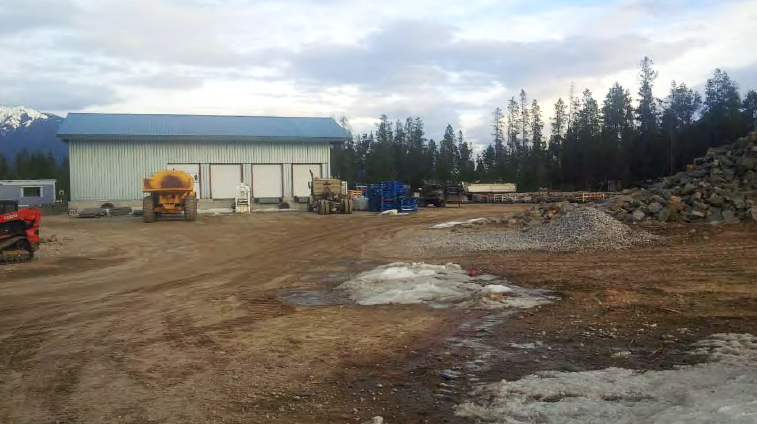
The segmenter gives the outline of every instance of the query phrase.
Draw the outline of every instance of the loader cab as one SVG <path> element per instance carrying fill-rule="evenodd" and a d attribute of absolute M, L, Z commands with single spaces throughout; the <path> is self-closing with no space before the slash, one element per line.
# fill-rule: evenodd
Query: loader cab
<path fill-rule="evenodd" d="M 6 200 L 0 200 L 0 215 L 3 214 L 7 213 L 16 212 L 18 211 L 18 204 L 16 201 Z"/>

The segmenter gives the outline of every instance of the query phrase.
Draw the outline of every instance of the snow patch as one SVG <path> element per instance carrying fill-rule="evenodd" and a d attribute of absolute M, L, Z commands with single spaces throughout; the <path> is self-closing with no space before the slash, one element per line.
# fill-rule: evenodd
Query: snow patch
<path fill-rule="evenodd" d="M 484 308 L 502 308 L 510 306 L 521 307 L 530 307 L 548 303 L 554 299 L 530 293 L 524 289 L 497 284 L 486 284 L 491 281 L 498 281 L 489 275 L 471 276 L 457 264 L 435 265 L 420 263 L 408 263 L 398 262 L 382 266 L 360 274 L 356 277 L 338 286 L 337 290 L 344 291 L 351 300 L 361 305 L 396 304 L 412 304 L 427 303 L 439 306 L 450 304 L 457 304 L 461 307 Z M 534 297 L 529 301 L 525 300 L 530 297 Z"/>
<path fill-rule="evenodd" d="M 489 285 L 482 288 L 482 292 L 486 293 L 499 294 L 507 293 L 512 292 L 512 289 L 504 285 L 492 284 L 493 285 Z"/>
<path fill-rule="evenodd" d="M 487 221 L 487 218 L 476 218 L 465 221 L 451 221 L 438 224 L 428 227 L 431 229 L 441 229 L 450 228 L 461 225 L 472 224 L 483 222 Z"/>
<path fill-rule="evenodd" d="M 15 129 L 22 127 L 29 127 L 35 120 L 42 119 L 49 119 L 48 115 L 36 110 L 22 106 L 14 107 L 10 107 L 0 106 L 0 127 L 9 127 Z"/>
<path fill-rule="evenodd" d="M 503 381 L 486 387 L 478 394 L 488 400 L 484 403 L 465 403 L 458 406 L 456 415 L 494 423 L 531 423 L 535 422 L 575 424 L 584 423 L 655 423 L 664 424 L 683 423 L 692 424 L 719 423 L 754 424 L 757 420 L 757 338 L 747 334 L 717 334 L 694 345 L 694 354 L 705 354 L 711 362 L 672 370 L 643 372 L 618 368 L 581 372 L 565 372 L 547 371 L 528 376 L 518 381 Z"/>

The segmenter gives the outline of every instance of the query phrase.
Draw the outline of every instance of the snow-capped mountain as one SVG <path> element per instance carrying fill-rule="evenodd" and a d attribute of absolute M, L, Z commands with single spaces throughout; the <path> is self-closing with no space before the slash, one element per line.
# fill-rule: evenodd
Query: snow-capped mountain
<path fill-rule="evenodd" d="M 14 107 L 8 107 L 0 105 L 0 152 L 8 161 L 13 162 L 17 152 L 24 150 L 31 152 L 50 152 L 60 161 L 68 156 L 68 146 L 56 137 L 57 129 L 63 118 L 56 115 L 44 113 L 37 110 L 22 106 Z"/>
<path fill-rule="evenodd" d="M 33 109 L 22 106 L 14 107 L 10 107 L 0 106 L 0 131 L 7 131 L 17 129 L 21 127 L 29 127 L 37 120 L 41 119 L 43 120 L 50 119 L 48 115 Z"/>

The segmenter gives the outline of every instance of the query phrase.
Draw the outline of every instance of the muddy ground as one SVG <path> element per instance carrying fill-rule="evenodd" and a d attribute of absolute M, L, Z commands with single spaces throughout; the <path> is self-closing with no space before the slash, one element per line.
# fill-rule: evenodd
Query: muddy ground
<path fill-rule="evenodd" d="M 136 218 L 75 219 L 63 216 L 45 217 L 41 235 L 58 239 L 43 246 L 38 260 L 25 264 L 0 265 L 0 423 L 359 423 L 381 414 L 387 423 L 466 423 L 451 410 L 477 384 L 520 377 L 543 369 L 580 370 L 617 366 L 656 370 L 698 360 L 682 353 L 688 343 L 715 332 L 757 332 L 757 226 L 741 224 L 721 227 L 680 225 L 652 229 L 671 238 L 663 245 L 614 252 L 466 254 L 450 257 L 422 257 L 406 247 L 404 242 L 431 224 L 464 218 L 507 215 L 523 207 L 514 205 L 468 205 L 461 208 L 427 209 L 413 216 L 378 217 L 365 213 L 329 217 L 297 212 L 262 213 L 245 216 L 203 216 L 195 223 L 165 221 L 146 225 Z M 395 260 L 457 263 L 501 276 L 520 286 L 551 289 L 564 299 L 554 304 L 511 314 L 433 309 L 423 306 L 358 306 L 347 304 L 293 304 L 298 292 L 331 288 L 358 272 Z"/>

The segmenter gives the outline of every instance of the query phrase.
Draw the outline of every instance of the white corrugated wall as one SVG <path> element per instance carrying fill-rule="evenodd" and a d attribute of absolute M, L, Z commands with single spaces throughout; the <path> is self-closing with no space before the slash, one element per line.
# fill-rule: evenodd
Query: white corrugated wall
<path fill-rule="evenodd" d="M 209 192 L 209 164 L 215 163 L 220 164 L 228 163 L 249 165 L 271 163 L 284 165 L 285 195 L 291 193 L 291 163 L 320 163 L 325 170 L 330 169 L 330 144 L 307 142 L 299 143 L 229 143 L 207 142 L 156 141 L 81 141 L 71 140 L 69 144 L 70 159 L 71 201 L 133 200 L 142 198 L 142 179 L 164 168 L 169 163 L 201 163 L 201 189 L 204 194 Z M 243 169 L 246 177 L 251 170 Z"/>

